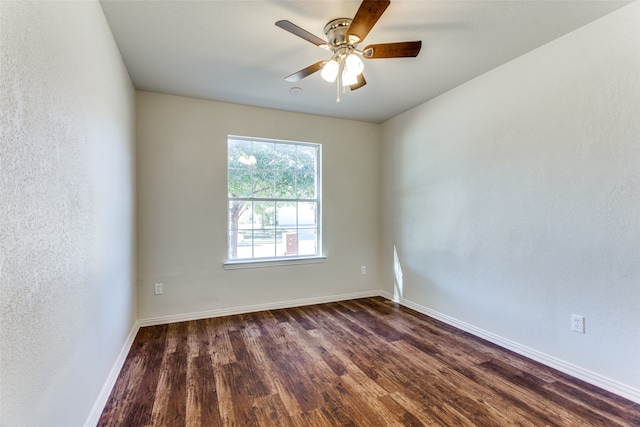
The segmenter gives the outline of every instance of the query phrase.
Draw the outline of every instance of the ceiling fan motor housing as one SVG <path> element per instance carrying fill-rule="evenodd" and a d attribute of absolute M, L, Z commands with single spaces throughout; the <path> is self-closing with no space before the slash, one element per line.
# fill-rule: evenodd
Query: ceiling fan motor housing
<path fill-rule="evenodd" d="M 359 40 L 354 35 L 355 39 L 349 40 L 347 38 L 347 32 L 350 25 L 351 25 L 352 19 L 348 18 L 338 18 L 331 21 L 325 25 L 324 30 L 327 42 L 331 45 L 333 52 L 341 48 L 341 47 L 354 46 Z"/>

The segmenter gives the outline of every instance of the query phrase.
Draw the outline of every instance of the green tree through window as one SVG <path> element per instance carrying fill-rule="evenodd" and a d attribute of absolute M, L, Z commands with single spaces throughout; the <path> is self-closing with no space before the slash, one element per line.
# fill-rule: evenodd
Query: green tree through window
<path fill-rule="evenodd" d="M 228 260 L 242 260 L 290 257 L 306 257 L 319 255 L 320 229 L 320 197 L 319 193 L 320 171 L 320 144 L 278 141 L 230 136 L 228 142 Z"/>

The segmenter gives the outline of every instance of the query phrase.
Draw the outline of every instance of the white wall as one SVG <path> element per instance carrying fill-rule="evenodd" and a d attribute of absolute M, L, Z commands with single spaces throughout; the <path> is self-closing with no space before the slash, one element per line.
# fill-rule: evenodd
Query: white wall
<path fill-rule="evenodd" d="M 0 217 L 0 425 L 4 427 L 55 426 L 78 426 L 85 423 L 135 321 L 135 307 L 133 233 L 134 91 L 98 2 L 25 2 L 1 1 L 0 6 L 1 79 Z"/>
<path fill-rule="evenodd" d="M 635 3 L 472 80 L 472 81 L 383 124 L 383 288 L 393 294 L 393 251 L 396 246 L 403 273 L 403 299 L 552 358 L 628 391 L 627 396 L 640 398 L 640 121 L 640 3 Z M 586 334 L 573 333 L 569 328 L 572 312 L 586 316 Z"/>
<path fill-rule="evenodd" d="M 380 224 L 379 217 L 380 158 L 379 125 L 320 117 L 146 92 L 137 92 L 137 152 L 138 214 L 137 218 L 139 318 L 143 320 L 249 307 L 367 292 L 379 289 L 378 270 Z M 226 170 L 227 138 L 228 134 L 322 143 L 323 181 L 323 243 L 327 259 L 325 263 L 235 270 L 225 270 L 227 205 Z M 152 293 L 155 281 L 164 283 L 164 294 L 158 297 Z M 360 275 L 360 265 L 367 265 L 369 274 Z"/>

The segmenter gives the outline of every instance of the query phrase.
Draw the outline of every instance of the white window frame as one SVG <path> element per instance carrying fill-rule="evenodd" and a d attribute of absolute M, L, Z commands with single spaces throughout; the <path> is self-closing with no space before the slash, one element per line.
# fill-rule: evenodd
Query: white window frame
<path fill-rule="evenodd" d="M 327 259 L 323 254 L 322 241 L 322 144 L 316 143 L 251 137 L 232 135 L 228 135 L 227 140 L 227 209 L 226 242 L 227 258 L 224 264 L 224 269 L 235 269 L 259 267 L 267 267 L 285 265 L 315 263 L 323 262 Z M 235 200 L 249 201 L 254 202 L 258 201 L 273 202 L 316 202 L 316 232 L 317 236 L 316 243 L 316 255 L 288 255 L 268 257 L 261 257 L 234 259 L 230 259 L 230 234 L 232 227 L 229 208 L 230 203 Z M 312 199 L 299 198 L 255 197 L 232 197 L 229 193 L 229 145 L 232 140 L 252 142 L 313 147 L 317 149 L 316 168 L 316 197 Z M 252 242 L 252 251 L 254 246 Z"/>

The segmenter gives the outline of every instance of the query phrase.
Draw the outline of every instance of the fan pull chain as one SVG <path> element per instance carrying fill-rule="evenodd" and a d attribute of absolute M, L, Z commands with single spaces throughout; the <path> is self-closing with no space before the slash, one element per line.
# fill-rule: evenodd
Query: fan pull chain
<path fill-rule="evenodd" d="M 341 72 L 339 72 L 337 77 L 336 82 L 337 96 L 336 103 L 340 103 L 341 102 L 340 97 L 340 91 L 341 81 L 342 79 Z"/>

